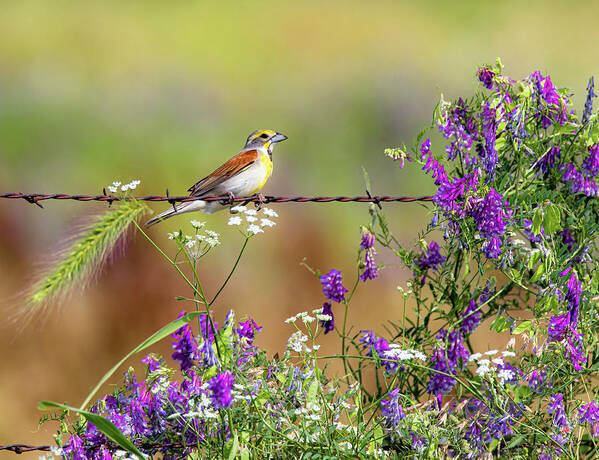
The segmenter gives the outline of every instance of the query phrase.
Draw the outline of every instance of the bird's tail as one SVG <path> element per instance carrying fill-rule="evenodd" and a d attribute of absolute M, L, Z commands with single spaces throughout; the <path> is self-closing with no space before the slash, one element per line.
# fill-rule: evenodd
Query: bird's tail
<path fill-rule="evenodd" d="M 206 206 L 206 202 L 198 200 L 199 201 L 193 201 L 177 204 L 146 222 L 144 226 L 151 226 L 176 215 L 177 215 L 189 212 L 202 210 Z"/>

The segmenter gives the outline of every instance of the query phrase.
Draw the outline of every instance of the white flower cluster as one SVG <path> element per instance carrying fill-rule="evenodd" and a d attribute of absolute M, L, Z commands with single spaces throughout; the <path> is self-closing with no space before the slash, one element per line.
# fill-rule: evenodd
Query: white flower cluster
<path fill-rule="evenodd" d="M 123 184 L 119 181 L 115 181 L 110 185 L 106 187 L 110 192 L 114 194 L 119 192 L 119 190 L 122 192 L 127 192 L 127 191 L 136 189 L 138 185 L 140 185 L 141 181 L 139 180 L 132 180 L 131 182 L 127 184 Z"/>
<path fill-rule="evenodd" d="M 183 235 L 180 231 L 170 232 L 167 235 L 169 240 L 174 240 L 188 250 L 191 257 L 200 257 L 207 253 L 211 249 L 221 244 L 218 233 L 208 229 L 204 229 L 204 234 L 200 233 L 199 230 L 205 226 L 205 222 L 200 222 L 192 219 L 191 224 L 196 230 L 196 235 Z"/>
<path fill-rule="evenodd" d="M 390 349 L 383 353 L 383 358 L 388 359 L 402 361 L 414 359 L 414 358 L 422 361 L 426 361 L 427 359 L 425 354 L 417 350 L 411 349 L 402 349 L 400 345 L 394 344 L 392 343 L 388 345 Z"/>
<path fill-rule="evenodd" d="M 188 401 L 191 409 L 188 413 L 184 414 L 184 417 L 192 419 L 197 418 L 204 420 L 213 420 L 218 418 L 218 411 L 215 411 L 213 408 L 212 402 L 205 391 L 202 391 L 197 399 L 192 398 Z M 202 390 L 206 390 L 208 387 L 208 383 L 204 383 L 201 387 Z"/>
<path fill-rule="evenodd" d="M 484 358 L 482 353 L 475 353 L 471 355 L 468 360 L 470 362 L 476 361 L 478 367 L 476 370 L 476 374 L 481 377 L 483 377 L 492 372 L 496 374 L 498 379 L 501 384 L 504 384 L 514 379 L 515 375 L 514 371 L 504 368 L 497 370 L 492 364 L 496 366 L 504 366 L 505 364 L 504 358 L 509 357 L 514 357 L 515 353 L 511 351 L 502 351 L 502 357 L 494 358 L 492 360 Z M 483 354 L 487 356 L 493 356 L 497 354 L 499 350 L 490 350 Z"/>
<path fill-rule="evenodd" d="M 242 212 L 245 216 L 245 221 L 249 224 L 246 230 L 249 234 L 255 235 L 264 232 L 263 227 L 272 227 L 276 225 L 274 221 L 268 218 L 269 217 L 273 218 L 278 217 L 278 214 L 272 209 L 265 207 L 261 208 L 262 214 L 268 217 L 260 218 L 259 220 L 258 213 L 255 209 L 249 209 L 245 206 L 239 205 L 231 207 L 231 213 L 237 214 Z M 242 216 L 235 215 L 229 218 L 228 225 L 233 226 L 240 226 L 243 222 Z"/>
<path fill-rule="evenodd" d="M 297 331 L 290 336 L 287 342 L 287 348 L 298 353 L 305 351 L 311 351 L 306 345 L 306 343 L 309 339 L 309 337 L 305 335 L 300 331 Z"/>

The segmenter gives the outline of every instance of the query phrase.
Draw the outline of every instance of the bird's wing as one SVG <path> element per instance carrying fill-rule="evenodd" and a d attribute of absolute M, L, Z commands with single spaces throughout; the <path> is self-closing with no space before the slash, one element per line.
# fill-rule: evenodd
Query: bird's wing
<path fill-rule="evenodd" d="M 207 194 L 216 187 L 232 177 L 240 173 L 248 168 L 258 160 L 258 151 L 253 149 L 251 150 L 244 150 L 226 162 L 212 173 L 201 180 L 188 189 L 188 190 L 192 196 L 201 196 Z"/>

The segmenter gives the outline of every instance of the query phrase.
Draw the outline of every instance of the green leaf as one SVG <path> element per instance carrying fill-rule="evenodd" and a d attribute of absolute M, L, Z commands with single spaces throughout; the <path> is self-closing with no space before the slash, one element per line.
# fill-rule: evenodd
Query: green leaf
<path fill-rule="evenodd" d="M 87 421 L 92 423 L 96 428 L 123 449 L 132 454 L 137 455 L 140 459 L 145 459 L 146 457 L 111 421 L 99 415 L 75 408 L 62 404 L 49 401 L 41 401 L 38 405 L 38 409 L 43 410 L 48 410 L 51 408 L 58 408 L 71 411 L 79 414 L 84 417 Z"/>
<path fill-rule="evenodd" d="M 537 207 L 533 216 L 532 223 L 532 231 L 533 235 L 540 235 L 541 233 L 541 229 L 543 221 L 543 210 L 541 207 Z"/>
<path fill-rule="evenodd" d="M 83 410 L 89 403 L 99 389 L 118 369 L 124 362 L 132 356 L 158 342 L 176 331 L 201 314 L 203 312 L 192 312 L 171 322 L 153 334 L 136 347 L 107 372 L 93 389 L 82 404 L 79 410 Z"/>
<path fill-rule="evenodd" d="M 237 434 L 235 434 L 233 440 L 228 442 L 227 444 L 230 444 L 230 449 L 228 452 L 228 460 L 234 460 L 239 450 L 239 439 Z"/>
<path fill-rule="evenodd" d="M 533 252 L 530 257 L 528 263 L 528 268 L 531 270 L 540 258 L 541 256 L 541 252 L 539 251 L 535 251 L 537 252 Z"/>
<path fill-rule="evenodd" d="M 510 325 L 506 318 L 499 315 L 491 325 L 490 328 L 495 331 L 500 333 L 508 329 L 509 329 Z"/>
<path fill-rule="evenodd" d="M 312 379 L 312 380 L 309 385 L 306 400 L 307 398 L 307 401 L 313 402 L 316 400 L 319 387 L 319 383 L 317 379 Z"/>
<path fill-rule="evenodd" d="M 526 320 L 521 323 L 513 330 L 512 334 L 517 335 L 530 330 L 532 329 L 532 323 L 530 320 Z"/>
<path fill-rule="evenodd" d="M 545 209 L 545 212 L 542 225 L 546 235 L 551 235 L 561 229 L 560 221 L 561 217 L 560 209 L 556 205 L 552 205 Z"/>
<path fill-rule="evenodd" d="M 545 263 L 541 263 L 537 268 L 530 280 L 531 283 L 534 283 L 538 281 L 546 271 Z"/>

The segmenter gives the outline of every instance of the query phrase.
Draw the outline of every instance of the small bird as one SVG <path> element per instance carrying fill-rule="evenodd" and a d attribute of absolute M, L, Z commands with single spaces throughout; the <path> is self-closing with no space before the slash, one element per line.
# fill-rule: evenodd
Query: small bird
<path fill-rule="evenodd" d="M 231 200 L 235 196 L 252 196 L 260 191 L 272 173 L 273 168 L 272 153 L 274 145 L 287 139 L 286 135 L 270 130 L 257 130 L 250 134 L 243 149 L 236 155 L 210 174 L 189 188 L 190 196 L 197 197 L 219 195 L 228 195 Z M 199 211 L 210 214 L 221 210 L 229 206 L 218 201 L 209 202 L 198 200 L 177 204 L 147 222 L 147 227 L 174 216 L 188 212 Z"/>

